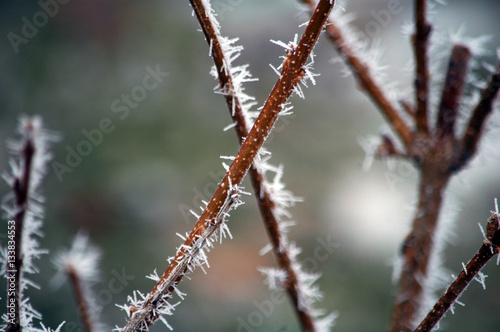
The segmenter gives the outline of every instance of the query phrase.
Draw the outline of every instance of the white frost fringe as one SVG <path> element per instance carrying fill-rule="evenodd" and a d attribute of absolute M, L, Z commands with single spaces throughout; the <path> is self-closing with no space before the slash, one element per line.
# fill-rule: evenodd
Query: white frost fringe
<path fill-rule="evenodd" d="M 52 158 L 49 148 L 50 144 L 58 140 L 57 135 L 44 129 L 41 117 L 34 116 L 32 117 L 22 117 L 19 122 L 18 131 L 21 137 L 17 140 L 11 140 L 7 142 L 8 148 L 14 156 L 10 161 L 10 172 L 1 174 L 8 184 L 12 188 L 16 180 L 23 176 L 25 162 L 22 151 L 29 140 L 34 148 L 34 153 L 32 158 L 27 201 L 21 242 L 21 254 L 23 258 L 23 264 L 20 274 L 20 291 L 18 295 L 20 300 L 20 323 L 23 331 L 54 331 L 46 327 L 40 322 L 41 329 L 33 326 L 35 320 L 42 320 L 42 315 L 32 307 L 29 298 L 25 296 L 25 292 L 29 287 L 40 288 L 37 284 L 26 278 L 26 274 L 35 274 L 39 272 L 33 260 L 38 259 L 49 251 L 41 248 L 37 237 L 43 236 L 42 228 L 44 215 L 43 203 L 46 201 L 39 191 L 42 180 L 46 173 L 46 165 Z M 11 192 L 2 199 L 2 207 L 8 220 L 13 220 L 19 208 L 15 203 L 15 195 Z M 1 268 L 0 275 L 7 276 L 7 248 L 1 248 L 0 262 Z M 5 324 L 9 321 L 7 314 L 3 314 L 2 319 Z M 63 321 L 55 331 L 59 332 L 64 323 Z"/>

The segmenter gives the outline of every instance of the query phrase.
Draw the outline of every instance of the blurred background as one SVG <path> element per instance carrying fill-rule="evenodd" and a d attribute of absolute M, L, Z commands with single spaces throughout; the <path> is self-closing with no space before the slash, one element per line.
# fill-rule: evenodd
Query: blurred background
<path fill-rule="evenodd" d="M 208 201 L 223 173 L 220 155 L 235 155 L 239 147 L 234 131 L 222 131 L 231 121 L 223 98 L 212 91 L 217 82 L 208 74 L 212 64 L 208 48 L 188 1 L 104 1 L 73 1 L 51 8 L 51 16 L 40 14 L 46 2 L 0 2 L 0 140 L 15 136 L 19 115 L 41 114 L 48 128 L 60 134 L 61 141 L 53 146 L 54 160 L 66 166 L 69 153 L 83 148 L 86 134 L 104 126 L 108 132 L 65 172 L 56 172 L 51 166 L 42 188 L 46 199 L 46 216 L 41 246 L 52 251 L 37 263 L 41 273 L 31 278 L 43 288 L 27 291 L 35 308 L 43 314 L 45 325 L 55 327 L 63 320 L 67 322 L 62 331 L 82 331 L 76 307 L 68 282 L 57 289 L 49 287 L 55 271 L 50 262 L 51 254 L 69 245 L 78 231 L 88 232 L 93 243 L 103 250 L 101 281 L 95 287 L 95 296 L 102 309 L 102 321 L 111 327 L 124 325 L 126 316 L 114 303 L 123 304 L 134 289 L 149 293 L 155 283 L 144 277 L 157 269 L 161 275 L 181 241 L 175 234 L 188 232 L 196 221 L 188 209 L 198 209 L 201 198 Z M 334 49 L 325 38 L 321 38 L 315 52 L 316 85 L 305 90 L 305 101 L 293 96 L 294 115 L 280 119 L 265 146 L 273 153 L 271 164 L 284 164 L 286 187 L 305 200 L 291 209 L 297 225 L 290 230 L 290 238 L 304 249 L 300 257 L 310 271 L 323 273 L 318 283 L 325 294 L 319 306 L 328 312 L 339 311 L 335 331 L 383 331 L 387 329 L 395 287 L 391 280 L 392 263 L 412 219 L 417 173 L 408 163 L 375 161 L 369 170 L 363 170 L 365 153 L 359 141 L 381 132 L 385 125 L 378 111 L 358 89 L 352 77 L 344 77 Z M 180 284 L 180 290 L 188 294 L 168 321 L 176 331 L 298 331 L 297 322 L 287 300 L 278 301 L 266 288 L 256 267 L 274 265 L 274 258 L 257 254 L 268 241 L 253 197 L 244 197 L 245 204 L 232 213 L 229 223 L 234 239 L 225 241 L 210 252 L 208 275 L 198 270 Z M 296 0 L 214 0 L 224 36 L 238 37 L 245 50 L 235 64 L 249 64 L 249 70 L 260 81 L 244 85 L 261 107 L 277 78 L 268 64 L 279 65 L 283 49 L 271 43 L 270 39 L 287 42 L 304 29 L 298 26 L 306 20 Z M 485 146 L 481 155 L 453 181 L 448 192 L 457 219 L 445 253 L 445 267 L 456 275 L 483 243 L 477 223 L 485 224 L 499 191 L 498 152 Z M 400 0 L 401 13 L 390 16 L 388 21 L 377 21 L 375 14 L 387 9 L 388 1 L 358 0 L 336 9 L 356 14 L 355 25 L 362 30 L 371 22 L 379 25 L 371 35 L 384 50 L 381 62 L 387 65 L 388 81 L 398 80 L 401 89 L 411 85 L 407 65 L 412 53 L 408 40 L 401 35 L 401 25 L 412 20 L 413 1 Z M 461 298 L 466 307 L 459 307 L 442 321 L 441 328 L 450 331 L 491 331 L 500 329 L 499 269 L 493 261 L 485 269 L 487 290 L 473 282 Z M 436 34 L 447 35 L 464 27 L 468 36 L 492 35 L 484 61 L 494 62 L 495 51 L 500 44 L 498 13 L 499 1 L 463 1 L 437 7 L 439 14 L 433 18 Z M 155 87 L 145 91 L 143 79 L 152 71 L 161 72 Z M 8 169 L 9 154 L 4 144 L 0 145 L 0 169 Z M 10 189 L 2 182 L 0 192 L 5 195 Z M 166 330 L 159 322 L 151 330 Z M 25 23 L 38 22 L 33 31 Z M 0 229 L 4 243 L 6 227 Z M 125 99 L 135 93 L 135 101 Z M 243 185 L 250 191 L 248 179 Z M 321 249 L 321 258 L 313 256 Z"/>

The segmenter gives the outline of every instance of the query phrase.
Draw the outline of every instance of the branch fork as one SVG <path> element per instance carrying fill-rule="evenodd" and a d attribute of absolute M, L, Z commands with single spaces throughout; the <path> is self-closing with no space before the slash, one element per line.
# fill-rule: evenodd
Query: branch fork
<path fill-rule="evenodd" d="M 429 84 L 430 80 L 428 52 L 429 38 L 433 28 L 427 20 L 427 0 L 415 0 L 415 32 L 412 38 L 415 62 L 414 84 L 415 88 L 414 106 L 405 101 L 400 102 L 403 111 L 410 115 L 411 124 L 401 116 L 401 112 L 391 101 L 388 94 L 373 76 L 372 69 L 346 38 L 341 28 L 333 19 L 329 19 L 326 31 L 331 42 L 349 67 L 360 86 L 373 101 L 401 141 L 405 151 L 398 151 L 391 139 L 382 136 L 382 142 L 375 152 L 376 157 L 403 157 L 411 160 L 420 173 L 419 199 L 412 227 L 403 245 L 403 267 L 399 282 L 390 328 L 391 332 L 412 331 L 414 326 L 414 320 L 421 308 L 424 283 L 431 271 L 429 267 L 430 257 L 438 240 L 436 232 L 444 194 L 449 180 L 469 162 L 475 153 L 484 131 L 484 125 L 493 110 L 493 102 L 496 98 L 500 87 L 500 65 L 496 68 L 487 86 L 482 92 L 480 101 L 473 110 L 464 135 L 459 138 L 456 132 L 456 121 L 471 52 L 466 46 L 458 44 L 453 47 L 435 123 L 435 127 L 431 126 L 429 116 Z M 314 0 L 301 0 L 313 10 Z"/>

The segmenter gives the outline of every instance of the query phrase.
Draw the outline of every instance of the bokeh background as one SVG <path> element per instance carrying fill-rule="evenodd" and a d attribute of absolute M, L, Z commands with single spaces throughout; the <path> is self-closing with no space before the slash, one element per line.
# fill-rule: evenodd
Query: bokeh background
<path fill-rule="evenodd" d="M 53 146 L 54 160 L 64 164 L 68 151 L 86 139 L 81 131 L 97 129 L 102 119 L 110 119 L 114 129 L 73 169 L 59 178 L 51 168 L 42 187 L 47 203 L 42 246 L 52 252 L 37 263 L 41 273 L 31 278 L 43 287 L 27 292 L 33 304 L 43 315 L 45 324 L 54 327 L 64 320 L 68 321 L 62 331 L 81 331 L 76 305 L 67 283 L 56 289 L 49 285 L 55 273 L 50 261 L 51 254 L 70 245 L 74 235 L 83 229 L 103 252 L 101 281 L 95 286 L 95 294 L 102 307 L 102 321 L 111 327 L 124 325 L 125 315 L 114 304 L 123 304 L 134 289 L 148 293 L 154 283 L 144 277 L 155 269 L 161 274 L 181 241 L 175 234 L 189 231 L 196 221 L 186 211 L 197 208 L 201 198 L 208 200 L 222 175 L 221 155 L 235 155 L 239 147 L 234 132 L 222 130 L 231 122 L 223 98 L 212 91 L 217 82 L 208 74 L 212 64 L 206 43 L 188 1 L 71 1 L 59 5 L 57 13 L 38 28 L 36 34 L 14 48 L 8 38 L 9 32 L 22 36 L 23 18 L 31 22 L 43 3 L 0 1 L 0 141 L 13 136 L 20 114 L 41 114 L 48 128 L 60 134 L 61 141 Z M 377 160 L 367 172 L 362 166 L 366 155 L 358 140 L 381 132 L 384 123 L 378 111 L 358 89 L 352 77 L 344 77 L 335 50 L 323 37 L 315 51 L 316 85 L 305 90 L 305 101 L 293 96 L 294 115 L 281 119 L 265 147 L 273 153 L 272 164 L 284 164 L 286 187 L 305 200 L 291 209 L 297 224 L 289 234 L 303 249 L 301 257 L 310 271 L 323 273 L 318 283 L 325 295 L 318 307 L 339 312 L 335 331 L 386 331 L 395 288 L 391 281 L 392 263 L 412 217 L 417 176 L 411 165 L 399 161 L 389 164 Z M 168 321 L 178 331 L 246 331 L 243 323 L 250 323 L 254 331 L 298 331 L 297 322 L 288 301 L 274 301 L 256 267 L 274 265 L 273 257 L 257 254 L 268 241 L 253 197 L 245 197 L 245 205 L 233 212 L 229 222 L 234 239 L 227 240 L 210 252 L 208 275 L 199 270 L 181 283 L 180 289 L 188 294 Z M 244 49 L 236 64 L 247 64 L 257 82 L 245 84 L 246 91 L 262 105 L 277 78 L 268 64 L 279 65 L 283 50 L 269 40 L 289 41 L 302 32 L 305 18 L 295 0 L 214 0 L 224 35 L 238 38 Z M 456 275 L 483 242 L 477 223 L 485 223 L 499 190 L 498 156 L 493 149 L 486 150 L 455 180 L 447 191 L 457 215 L 450 246 L 445 251 L 445 267 Z M 460 300 L 466 305 L 449 314 L 440 326 L 447 331 L 494 331 L 500 328 L 499 268 L 492 262 L 485 269 L 487 290 L 474 282 Z M 461 1 L 437 7 L 439 14 L 433 18 L 436 31 L 445 34 L 463 27 L 469 36 L 491 35 L 488 54 L 483 60 L 493 62 L 496 48 L 500 45 L 499 1 Z M 412 1 L 401 0 L 402 12 L 392 17 L 374 36 L 385 51 L 381 62 L 388 65 L 388 80 L 401 80 L 401 88 L 412 82 L 402 77 L 412 53 L 409 43 L 401 34 L 401 24 L 412 20 Z M 112 109 L 113 102 L 142 84 L 148 68 L 158 68 L 169 75 L 122 119 Z M 387 8 L 387 1 L 357 0 L 337 9 L 356 14 L 355 25 L 362 29 L 375 19 L 374 13 Z M 314 259 L 314 251 L 324 243 L 331 245 L 327 258 Z M 7 170 L 9 155 L 4 144 L 0 145 L 0 167 Z M 0 184 L 2 196 L 10 190 L 6 184 Z M 162 331 L 166 328 L 159 322 L 151 330 Z M 117 274 L 128 276 L 117 284 Z M 6 229 L 0 229 L 4 242 Z"/>

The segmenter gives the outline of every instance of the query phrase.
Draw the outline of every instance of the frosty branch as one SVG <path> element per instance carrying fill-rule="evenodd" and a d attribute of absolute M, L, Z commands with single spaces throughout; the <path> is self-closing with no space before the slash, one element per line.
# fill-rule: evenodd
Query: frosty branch
<path fill-rule="evenodd" d="M 498 214 L 494 213 L 490 218 L 487 225 L 487 234 L 483 244 L 479 250 L 475 255 L 463 269 L 456 279 L 448 288 L 417 328 L 416 327 L 415 332 L 423 332 L 432 331 L 433 329 L 462 293 L 473 280 L 477 280 L 482 283 L 484 289 L 484 277 L 480 271 L 492 257 L 499 253 L 500 237 Z"/>
<path fill-rule="evenodd" d="M 417 168 L 420 176 L 419 183 L 419 198 L 412 228 L 403 245 L 403 264 L 391 322 L 390 332 L 412 331 L 415 317 L 419 314 L 423 300 L 423 292 L 432 269 L 429 265 L 430 259 L 434 255 L 435 241 L 441 241 L 436 235 L 439 214 L 441 210 L 444 192 L 452 176 L 461 169 L 474 155 L 487 118 L 491 113 L 493 100 L 497 97 L 499 77 L 498 70 L 494 73 L 488 85 L 483 91 L 481 100 L 474 110 L 463 138 L 458 138 L 455 132 L 458 109 L 467 72 L 467 66 L 471 51 L 466 45 L 454 45 L 450 59 L 434 129 L 430 129 L 428 115 L 430 93 L 429 88 L 430 76 L 429 72 L 428 45 L 432 27 L 427 21 L 427 2 L 423 0 L 415 0 L 415 32 L 412 38 L 413 42 L 415 63 L 415 99 L 416 111 L 407 101 L 402 101 L 403 108 L 411 117 L 414 123 L 408 126 L 373 75 L 374 69 L 355 52 L 361 48 L 356 46 L 356 39 L 349 40 L 333 18 L 329 19 L 327 29 L 328 36 L 362 88 L 381 111 L 390 126 L 401 140 L 406 151 L 398 151 L 390 138 L 384 135 L 376 154 L 386 157 L 390 156 L 405 157 L 412 161 Z M 301 0 L 311 7 L 315 3 L 311 0 Z"/>
<path fill-rule="evenodd" d="M 21 165 L 22 169 L 20 175 L 15 177 L 13 183 L 13 190 L 15 197 L 15 204 L 17 208 L 14 219 L 15 223 L 15 253 L 14 266 L 8 270 L 14 275 L 14 283 L 15 291 L 7 293 L 7 303 L 14 303 L 14 315 L 13 320 L 9 320 L 6 331 L 10 332 L 21 331 L 20 312 L 22 288 L 21 281 L 21 276 L 24 268 L 23 263 L 22 241 L 23 237 L 24 221 L 26 213 L 30 187 L 30 181 L 32 170 L 32 163 L 35 150 L 33 139 L 33 127 L 28 123 L 26 127 L 25 136 L 26 136 L 24 145 L 21 151 Z"/>
<path fill-rule="evenodd" d="M 14 233 L 9 232 L 8 248 L 1 248 L 2 254 L 0 261 L 3 267 L 0 271 L 0 274 L 8 279 L 7 302 L 10 306 L 7 314 L 2 316 L 5 324 L 1 327 L 8 331 L 18 331 L 34 329 L 34 322 L 41 319 L 41 314 L 33 308 L 28 298 L 24 294 L 29 287 L 38 287 L 35 283 L 27 278 L 27 274 L 37 273 L 38 270 L 33 261 L 48 252 L 39 248 L 38 240 L 34 237 L 41 235 L 41 226 L 43 218 L 43 197 L 37 192 L 46 169 L 46 164 L 52 155 L 48 152 L 48 145 L 57 138 L 44 130 L 40 117 L 22 117 L 18 129 L 22 139 L 7 142 L 8 146 L 14 157 L 10 162 L 11 169 L 10 173 L 4 173 L 3 177 L 12 189 L 12 194 L 6 196 L 3 202 L 2 207 L 9 219 L 14 221 Z"/>
<path fill-rule="evenodd" d="M 280 217 L 279 212 L 275 212 L 275 208 L 283 203 L 274 200 L 268 184 L 262 171 L 265 166 L 256 158 L 249 170 L 250 178 L 255 195 L 267 232 L 270 238 L 274 255 L 281 270 L 286 272 L 286 279 L 281 286 L 285 288 L 291 299 L 295 310 L 304 331 L 315 331 L 315 318 L 312 314 L 313 309 L 306 299 L 305 291 L 301 288 L 307 287 L 299 283 L 297 275 L 303 271 L 297 271 L 297 267 L 292 264 L 294 258 L 290 255 L 285 231 L 279 224 Z M 244 141 L 248 134 L 250 125 L 248 108 L 245 102 L 250 98 L 243 93 L 243 89 L 240 85 L 240 81 L 252 81 L 250 74 L 243 68 L 233 68 L 230 62 L 238 56 L 239 48 L 233 46 L 224 48 L 228 43 L 219 33 L 219 28 L 214 16 L 209 14 L 210 9 L 206 7 L 204 2 L 200 0 L 191 0 L 191 3 L 210 48 L 210 52 L 214 61 L 215 67 L 214 71 L 219 81 L 219 88 L 224 96 L 240 142 Z"/>
<path fill-rule="evenodd" d="M 171 295 L 177 285 L 182 279 L 193 261 L 193 256 L 202 251 L 206 241 L 218 228 L 209 226 L 212 220 L 216 220 L 215 227 L 224 224 L 219 221 L 221 209 L 234 198 L 228 195 L 234 194 L 268 135 L 277 119 L 284 104 L 287 100 L 304 73 L 304 66 L 333 6 L 333 1 L 322 0 L 310 20 L 297 47 L 290 52 L 283 66 L 281 75 L 271 92 L 260 114 L 223 179 L 193 229 L 156 285 L 139 307 L 134 307 L 129 310 L 130 317 L 123 331 L 144 331 L 158 319 L 162 309 L 169 309 L 166 299 Z"/>
<path fill-rule="evenodd" d="M 368 64 L 363 61 L 354 51 L 351 44 L 346 39 L 340 28 L 336 23 L 334 19 L 330 18 L 327 22 L 326 30 L 328 37 L 339 53 L 350 67 L 361 88 L 363 89 L 377 106 L 388 121 L 399 137 L 407 147 L 411 144 L 411 131 L 388 96 L 387 92 L 377 83 Z M 300 0 L 308 4 L 313 11 L 314 6 L 314 0 Z"/>

